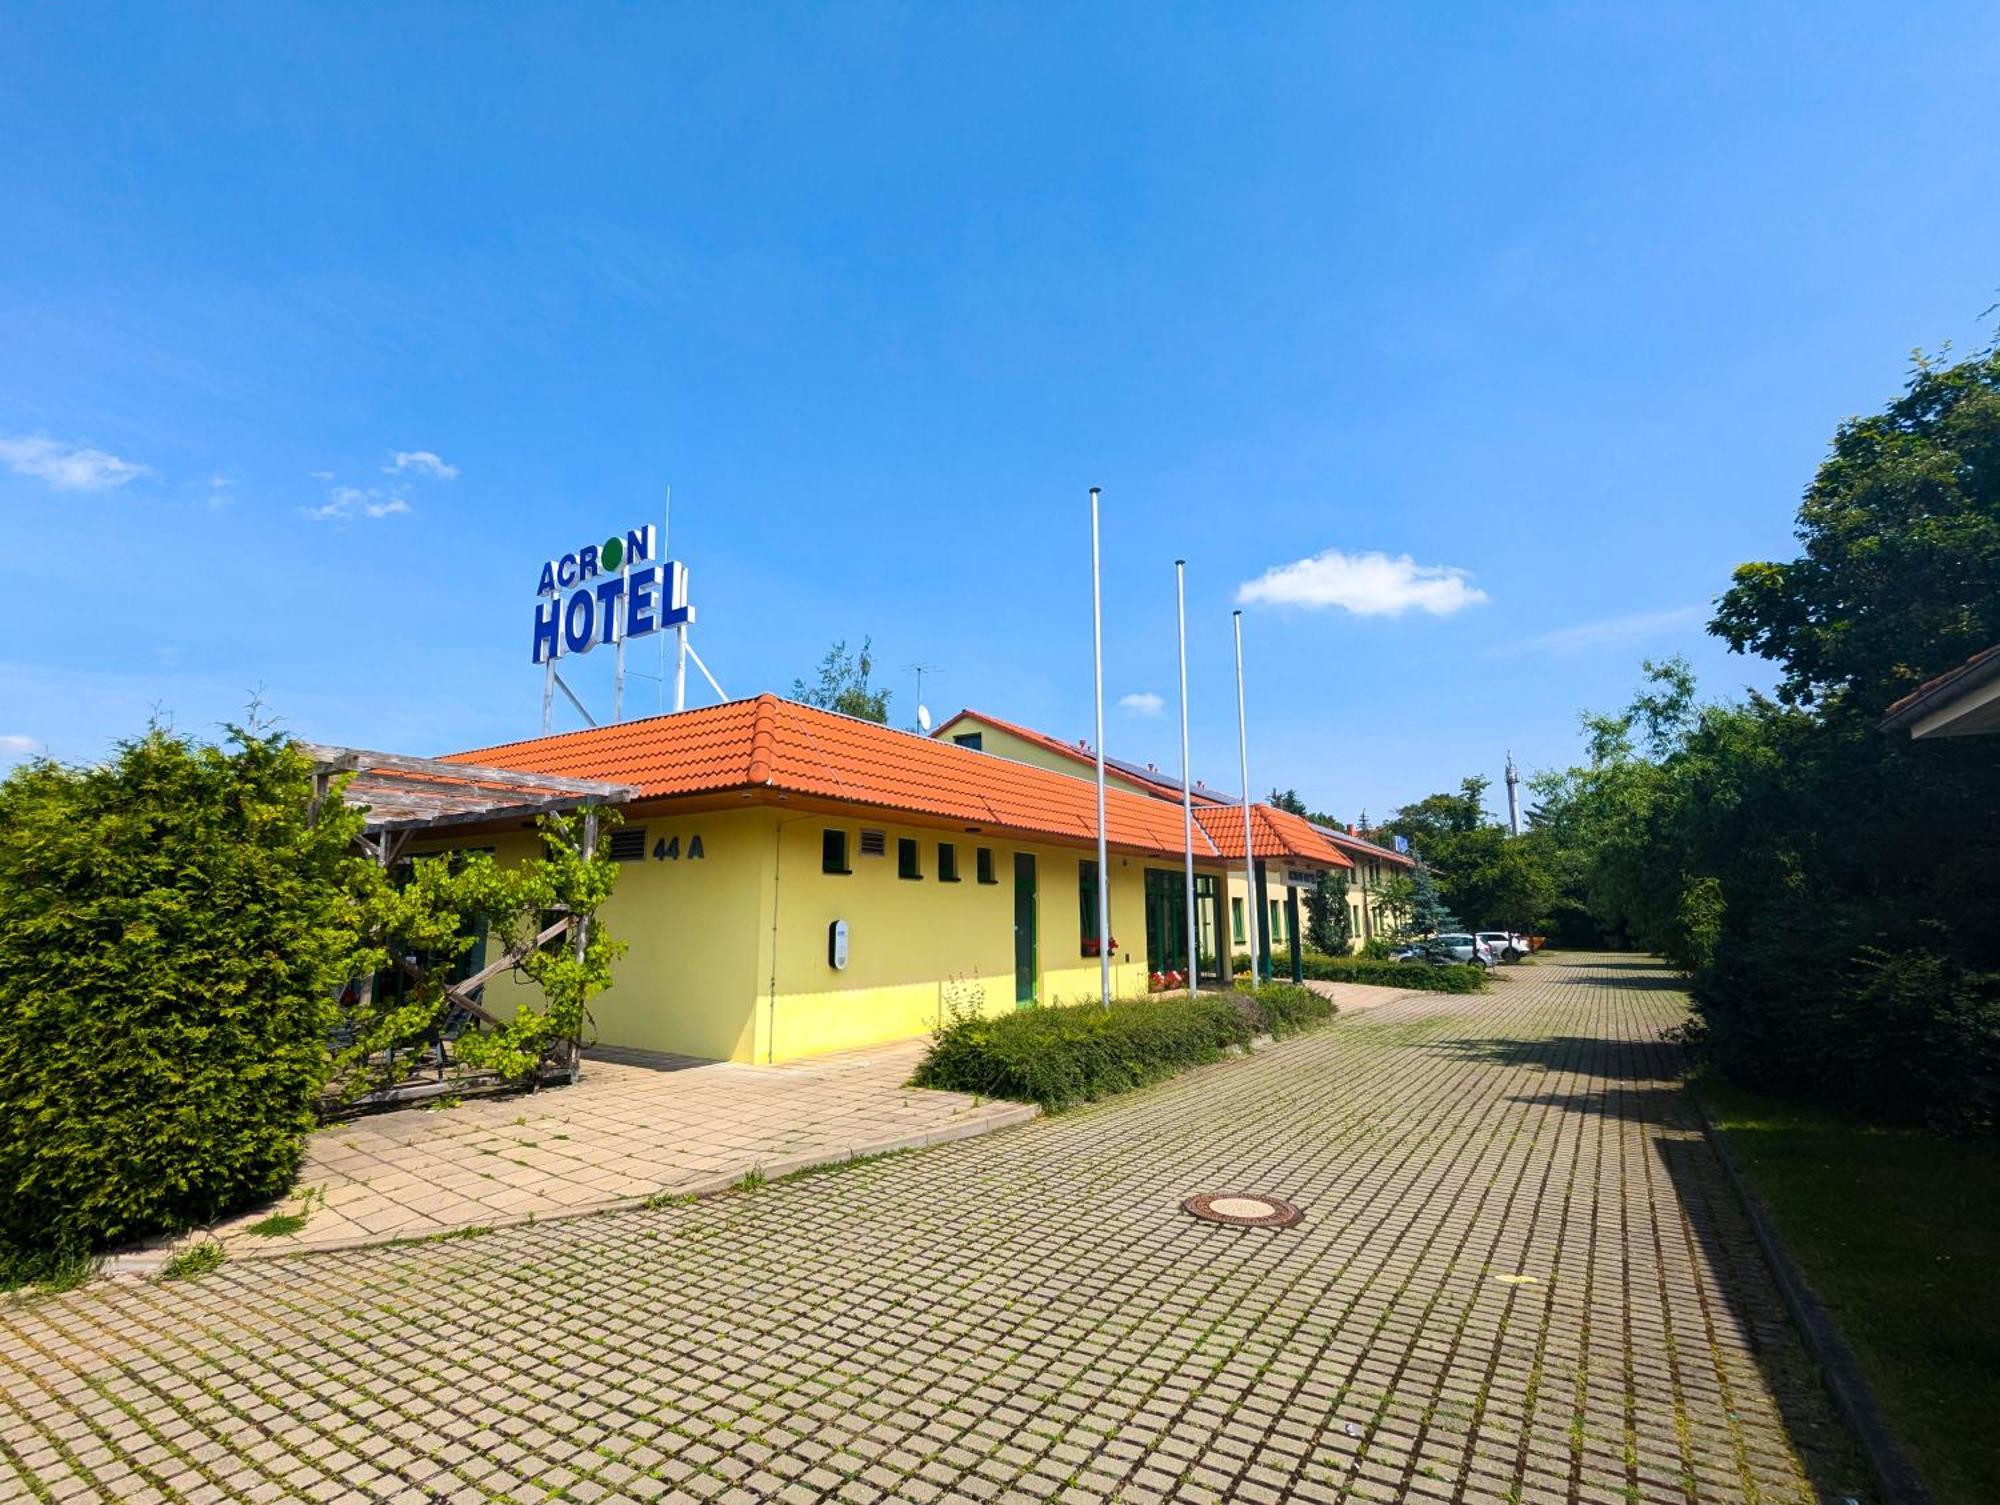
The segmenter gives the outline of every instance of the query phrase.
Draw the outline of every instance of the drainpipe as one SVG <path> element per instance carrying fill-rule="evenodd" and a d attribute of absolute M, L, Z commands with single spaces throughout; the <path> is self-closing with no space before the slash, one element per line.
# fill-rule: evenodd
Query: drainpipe
<path fill-rule="evenodd" d="M 823 817 L 802 815 L 791 819 L 778 821 L 774 827 L 774 856 L 771 931 L 771 961 L 766 1000 L 767 1018 L 767 1043 L 766 1064 L 775 1064 L 775 1014 L 778 991 L 779 951 L 779 906 L 782 853 L 782 833 L 789 825 Z"/>

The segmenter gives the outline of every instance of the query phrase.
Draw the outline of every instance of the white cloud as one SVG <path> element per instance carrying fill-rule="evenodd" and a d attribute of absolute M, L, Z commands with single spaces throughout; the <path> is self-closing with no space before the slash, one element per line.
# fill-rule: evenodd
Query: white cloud
<path fill-rule="evenodd" d="M 0 756 L 21 757 L 31 754 L 38 744 L 34 738 L 21 734 L 0 734 Z"/>
<path fill-rule="evenodd" d="M 16 473 L 43 480 L 56 490 L 94 491 L 118 487 L 149 471 L 147 467 L 94 448 L 66 444 L 41 436 L 0 438 L 0 461 Z"/>
<path fill-rule="evenodd" d="M 1694 604 L 1667 610 L 1636 613 L 1574 625 L 1550 631 L 1510 644 L 1501 645 L 1489 650 L 1486 657 L 1513 657 L 1539 653 L 1564 654 L 1594 647 L 1621 644 L 1643 639 L 1699 621 L 1708 610 L 1704 605 Z"/>
<path fill-rule="evenodd" d="M 1360 616 L 1399 615 L 1412 608 L 1441 617 L 1489 600 L 1485 592 L 1471 584 L 1470 572 L 1454 566 L 1417 565 L 1409 554 L 1393 557 L 1378 551 L 1350 555 L 1335 548 L 1316 555 L 1267 570 L 1262 576 L 1238 587 L 1238 605 L 1296 606 L 1311 609 L 1337 607 Z"/>
<path fill-rule="evenodd" d="M 1135 692 L 1122 695 L 1117 702 L 1118 707 L 1139 715 L 1148 716 L 1157 716 L 1162 712 L 1164 702 L 1159 694 L 1151 692 Z"/>
<path fill-rule="evenodd" d="M 386 494 L 372 488 L 365 489 L 346 486 L 329 487 L 327 501 L 320 507 L 303 509 L 303 515 L 317 521 L 349 522 L 359 519 L 377 519 L 411 512 L 410 504 L 402 497 Z"/>
<path fill-rule="evenodd" d="M 394 454 L 394 465 L 384 467 L 384 473 L 410 472 L 441 480 L 455 479 L 460 473 L 458 467 L 447 463 L 436 453 L 428 451 L 399 451 Z"/>

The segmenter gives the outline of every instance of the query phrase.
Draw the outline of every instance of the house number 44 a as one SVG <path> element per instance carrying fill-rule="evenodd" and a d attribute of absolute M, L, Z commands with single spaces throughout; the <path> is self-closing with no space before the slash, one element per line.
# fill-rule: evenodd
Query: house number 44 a
<path fill-rule="evenodd" d="M 655 861 L 678 861 L 683 855 L 680 836 L 676 836 L 656 840 L 650 854 Z M 701 860 L 706 856 L 701 835 L 697 833 L 689 838 L 685 853 L 687 860 Z"/>

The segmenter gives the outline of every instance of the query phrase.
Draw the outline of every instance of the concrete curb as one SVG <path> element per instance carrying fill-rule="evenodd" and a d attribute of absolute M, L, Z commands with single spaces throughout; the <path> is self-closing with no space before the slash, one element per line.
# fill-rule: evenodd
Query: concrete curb
<path fill-rule="evenodd" d="M 801 1171 L 842 1164 L 854 1160 L 957 1142 L 1017 1126 L 1040 1117 L 1043 1110 L 1036 1104 L 1009 1104 L 981 1111 L 983 1116 L 935 1129 L 852 1146 L 746 1162 L 741 1168 L 677 1185 L 663 1186 L 653 1193 L 620 1197 L 541 1212 L 504 1216 L 466 1227 L 489 1232 L 642 1209 L 661 1200 L 704 1200 L 732 1191 L 752 1174 L 774 1181 Z M 229 1251 L 231 1261 L 256 1262 L 410 1245 L 467 1237 L 466 1228 L 444 1228 L 425 1232 L 353 1237 L 301 1246 Z M 201 1239 L 183 1239 L 173 1245 L 106 1256 L 99 1266 L 100 1278 L 143 1281 L 157 1275 L 178 1246 Z"/>
<path fill-rule="evenodd" d="M 1705 1136 L 1743 1208 L 1770 1273 L 1809 1353 L 1820 1367 L 1825 1386 L 1858 1443 L 1879 1488 L 1884 1505 L 1935 1505 L 1932 1495 L 1892 1431 L 1856 1359 L 1818 1295 L 1783 1244 L 1763 1201 L 1745 1178 L 1722 1133 L 1692 1087 L 1687 1091 L 1697 1110 Z"/>

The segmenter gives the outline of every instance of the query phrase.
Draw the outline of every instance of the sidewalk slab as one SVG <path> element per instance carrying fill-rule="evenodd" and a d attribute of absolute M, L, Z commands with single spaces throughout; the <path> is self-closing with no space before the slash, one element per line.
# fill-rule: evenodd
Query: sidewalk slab
<path fill-rule="evenodd" d="M 758 1174 L 768 1178 L 846 1159 L 976 1136 L 1035 1117 L 1036 1107 L 905 1086 L 926 1048 L 920 1039 L 768 1067 L 608 1051 L 590 1055 L 579 1083 L 531 1093 L 401 1109 L 323 1128 L 313 1135 L 292 1195 L 177 1240 L 163 1240 L 106 1261 L 106 1274 L 143 1277 L 159 1270 L 175 1248 L 208 1236 L 223 1242 L 232 1260 L 357 1247 L 469 1228 L 497 1227 L 638 1205 L 651 1197 L 705 1194 Z M 273 1231 L 266 1220 L 304 1212 L 303 1228 Z"/>

